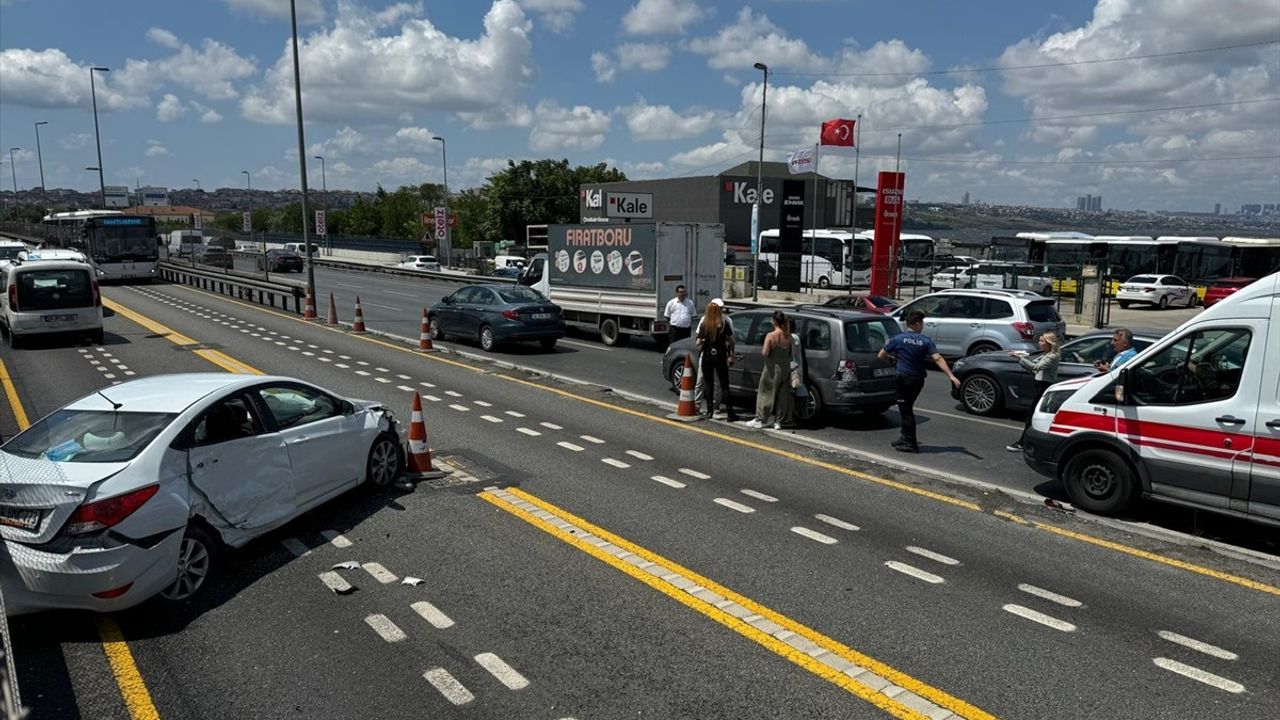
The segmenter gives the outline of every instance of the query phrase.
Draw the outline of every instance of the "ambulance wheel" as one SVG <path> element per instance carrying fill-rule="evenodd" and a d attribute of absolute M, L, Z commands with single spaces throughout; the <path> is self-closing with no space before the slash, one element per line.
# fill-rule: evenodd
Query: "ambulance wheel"
<path fill-rule="evenodd" d="M 1123 458 L 1111 450 L 1089 449 L 1074 455 L 1066 464 L 1063 474 L 1063 481 L 1070 500 L 1078 507 L 1087 511 L 1103 515 L 1114 515 L 1129 509 L 1134 503 L 1138 483 L 1133 470 Z"/>

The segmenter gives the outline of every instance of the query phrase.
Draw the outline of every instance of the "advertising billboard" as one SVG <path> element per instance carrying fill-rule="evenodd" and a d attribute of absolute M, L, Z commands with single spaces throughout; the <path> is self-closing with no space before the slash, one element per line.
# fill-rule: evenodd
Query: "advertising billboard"
<path fill-rule="evenodd" d="M 784 292 L 799 292 L 801 285 L 801 268 L 805 202 L 805 182 L 797 180 L 787 180 L 782 183 L 781 202 L 779 206 L 779 249 L 777 275 L 776 279 L 778 290 Z"/>
<path fill-rule="evenodd" d="M 593 287 L 613 289 L 651 291 L 655 290 L 656 256 L 656 227 L 652 224 L 614 224 L 593 223 L 584 225 L 551 225 L 548 229 L 547 243 L 551 286 L 556 287 Z"/>
<path fill-rule="evenodd" d="M 872 294 L 893 296 L 896 291 L 897 275 L 893 267 L 893 260 L 897 257 L 902 218 L 905 174 L 897 172 L 879 172 L 878 177 L 872 259 L 871 290 Z"/>

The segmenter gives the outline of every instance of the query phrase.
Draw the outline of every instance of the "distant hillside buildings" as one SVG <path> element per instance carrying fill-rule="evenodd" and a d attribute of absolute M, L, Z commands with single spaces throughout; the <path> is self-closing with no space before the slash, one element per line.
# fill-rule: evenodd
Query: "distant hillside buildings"
<path fill-rule="evenodd" d="M 1091 211 L 1102 212 L 1102 195 L 1096 196 L 1090 194 L 1077 197 L 1077 211 Z"/>

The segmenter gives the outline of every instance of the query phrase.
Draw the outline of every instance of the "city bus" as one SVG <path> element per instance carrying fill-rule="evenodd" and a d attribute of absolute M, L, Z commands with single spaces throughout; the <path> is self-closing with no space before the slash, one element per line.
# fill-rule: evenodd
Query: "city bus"
<path fill-rule="evenodd" d="M 847 230 L 806 230 L 802 238 L 801 268 L 801 286 L 842 287 L 849 283 L 849 262 L 854 235 Z M 775 270 L 779 269 L 780 230 L 770 229 L 760 233 L 759 259 L 770 264 Z M 867 279 L 869 283 L 869 257 L 867 267 Z"/>
<path fill-rule="evenodd" d="M 1280 269 L 1280 238 L 1254 238 L 1228 237 L 1220 239 L 1203 238 L 1178 238 L 1178 249 L 1173 273 L 1197 288 L 1207 287 L 1217 280 L 1230 277 L 1263 277 Z"/>
<path fill-rule="evenodd" d="M 77 211 L 68 213 L 53 213 L 42 220 L 62 245 L 82 249 L 98 270 L 100 279 L 107 280 L 151 279 L 155 274 L 159 253 L 155 219 L 149 216 L 135 216 L 116 211 Z"/>

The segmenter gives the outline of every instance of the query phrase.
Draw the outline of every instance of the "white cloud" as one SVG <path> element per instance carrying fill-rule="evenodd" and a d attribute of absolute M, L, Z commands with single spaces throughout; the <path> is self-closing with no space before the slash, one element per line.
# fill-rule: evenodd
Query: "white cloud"
<path fill-rule="evenodd" d="M 146 170 L 139 166 L 134 165 L 123 168 L 115 172 L 114 176 L 118 182 L 122 182 L 128 184 L 146 176 Z"/>
<path fill-rule="evenodd" d="M 507 128 L 526 128 L 532 126 L 534 119 L 534 112 L 526 105 L 520 104 L 494 108 L 478 113 L 459 113 L 459 116 L 473 128 L 481 131 Z"/>
<path fill-rule="evenodd" d="M 64 136 L 60 139 L 59 144 L 63 149 L 70 150 L 74 150 L 86 147 L 93 139 L 93 134 L 89 133 L 77 133 Z"/>
<path fill-rule="evenodd" d="M 583 10 L 585 4 L 580 0 L 521 0 L 521 5 L 526 9 L 538 14 L 548 28 L 557 33 L 566 33 L 572 26 L 577 14 Z"/>
<path fill-rule="evenodd" d="M 623 28 L 630 35 L 684 34 L 688 26 L 708 16 L 709 12 L 692 0 L 639 0 L 623 17 Z"/>
<path fill-rule="evenodd" d="M 567 108 L 561 107 L 550 101 L 541 101 L 534 110 L 534 124 L 529 139 L 529 147 L 536 152 L 546 152 L 562 150 L 589 150 L 601 146 L 610 127 L 610 117 L 608 113 L 582 105 Z"/>
<path fill-rule="evenodd" d="M 196 112 L 200 114 L 200 119 L 202 123 L 211 124 L 219 122 L 223 119 L 222 114 L 212 108 L 195 101 L 191 101 L 191 106 Z"/>
<path fill-rule="evenodd" d="M 148 140 L 148 146 L 144 152 L 144 156 L 150 158 L 171 156 L 172 154 L 159 140 Z"/>
<path fill-rule="evenodd" d="M 207 98 L 224 100 L 238 97 L 239 93 L 233 83 L 248 77 L 256 72 L 256 65 L 253 59 L 240 56 L 233 48 L 211 39 L 204 39 L 199 49 L 180 43 L 176 54 L 158 61 L 128 61 L 124 72 L 132 78 L 137 74 L 136 83 L 152 86 L 167 82 L 186 87 Z"/>
<path fill-rule="evenodd" d="M 331 138 L 322 142 L 313 144 L 308 149 L 308 155 L 324 155 L 326 159 L 330 157 L 339 158 L 360 154 L 368 149 L 370 144 L 363 134 L 349 126 L 344 126 L 335 132 Z M 296 149 L 294 149 L 294 159 L 296 159 Z"/>
<path fill-rule="evenodd" d="M 180 49 L 183 45 L 171 31 L 162 28 L 152 27 L 147 32 L 147 38 L 157 44 L 170 49 Z"/>
<path fill-rule="evenodd" d="M 687 47 L 694 53 L 707 56 L 709 67 L 719 70 L 736 70 L 751 69 L 756 62 L 762 62 L 774 70 L 826 71 L 830 66 L 830 61 L 811 51 L 803 40 L 789 37 L 786 32 L 763 15 L 756 15 L 749 6 L 740 10 L 735 21 L 712 36 L 691 40 Z"/>
<path fill-rule="evenodd" d="M 379 116 L 392 117 L 408 109 L 478 115 L 512 106 L 534 75 L 528 19 L 514 0 L 496 0 L 484 17 L 484 35 L 472 40 L 448 36 L 425 18 L 405 18 L 394 33 L 384 33 L 387 21 L 353 4 L 341 4 L 333 26 L 304 38 L 300 50 L 306 70 L 305 101 L 309 120 L 356 122 Z M 294 106 L 291 52 L 286 47 L 261 84 L 248 94 L 241 107 L 248 120 L 275 123 L 293 122 Z"/>
<path fill-rule="evenodd" d="M 234 9 L 245 12 L 264 19 L 288 20 L 290 16 L 290 5 L 289 0 L 223 0 L 228 5 Z M 310 24 L 322 22 L 326 16 L 320 0 L 298 0 L 296 4 L 298 22 L 302 24 Z"/>
<path fill-rule="evenodd" d="M 642 141 L 650 141 L 684 139 L 696 137 L 710 129 L 717 121 L 716 113 L 708 110 L 693 110 L 683 116 L 666 105 L 649 105 L 642 98 L 637 104 L 619 109 L 625 117 L 633 140 Z"/>
<path fill-rule="evenodd" d="M 187 112 L 187 109 L 175 95 L 167 93 L 156 107 L 156 118 L 161 122 L 171 122 L 180 118 Z"/>
<path fill-rule="evenodd" d="M 89 66 L 75 63 L 61 50 L 52 48 L 43 50 L 12 48 L 0 52 L 0 103 L 19 105 L 36 108 L 89 108 L 91 99 L 90 93 Z M 122 110 L 147 105 L 146 88 L 133 87 L 121 83 L 115 78 L 99 74 L 95 79 L 99 110 Z"/>
<path fill-rule="evenodd" d="M 617 71 L 617 65 L 607 53 L 601 52 L 594 52 L 591 56 L 591 65 L 596 77 L 597 81 L 601 83 L 612 83 L 616 77 Z"/>
<path fill-rule="evenodd" d="M 399 147 L 418 150 L 428 150 L 439 143 L 431 139 L 437 134 L 426 128 L 420 127 L 403 127 L 396 131 L 393 140 L 394 144 Z"/>
<path fill-rule="evenodd" d="M 618 63 L 624 69 L 635 69 L 652 72 L 664 69 L 670 61 L 671 51 L 667 46 L 661 44 L 639 43 L 622 44 L 617 48 Z"/>
<path fill-rule="evenodd" d="M 390 180 L 398 184 L 419 183 L 426 182 L 438 172 L 429 165 L 414 157 L 396 157 L 391 159 L 386 159 L 375 162 L 371 169 L 380 181 L 385 180 Z"/>

